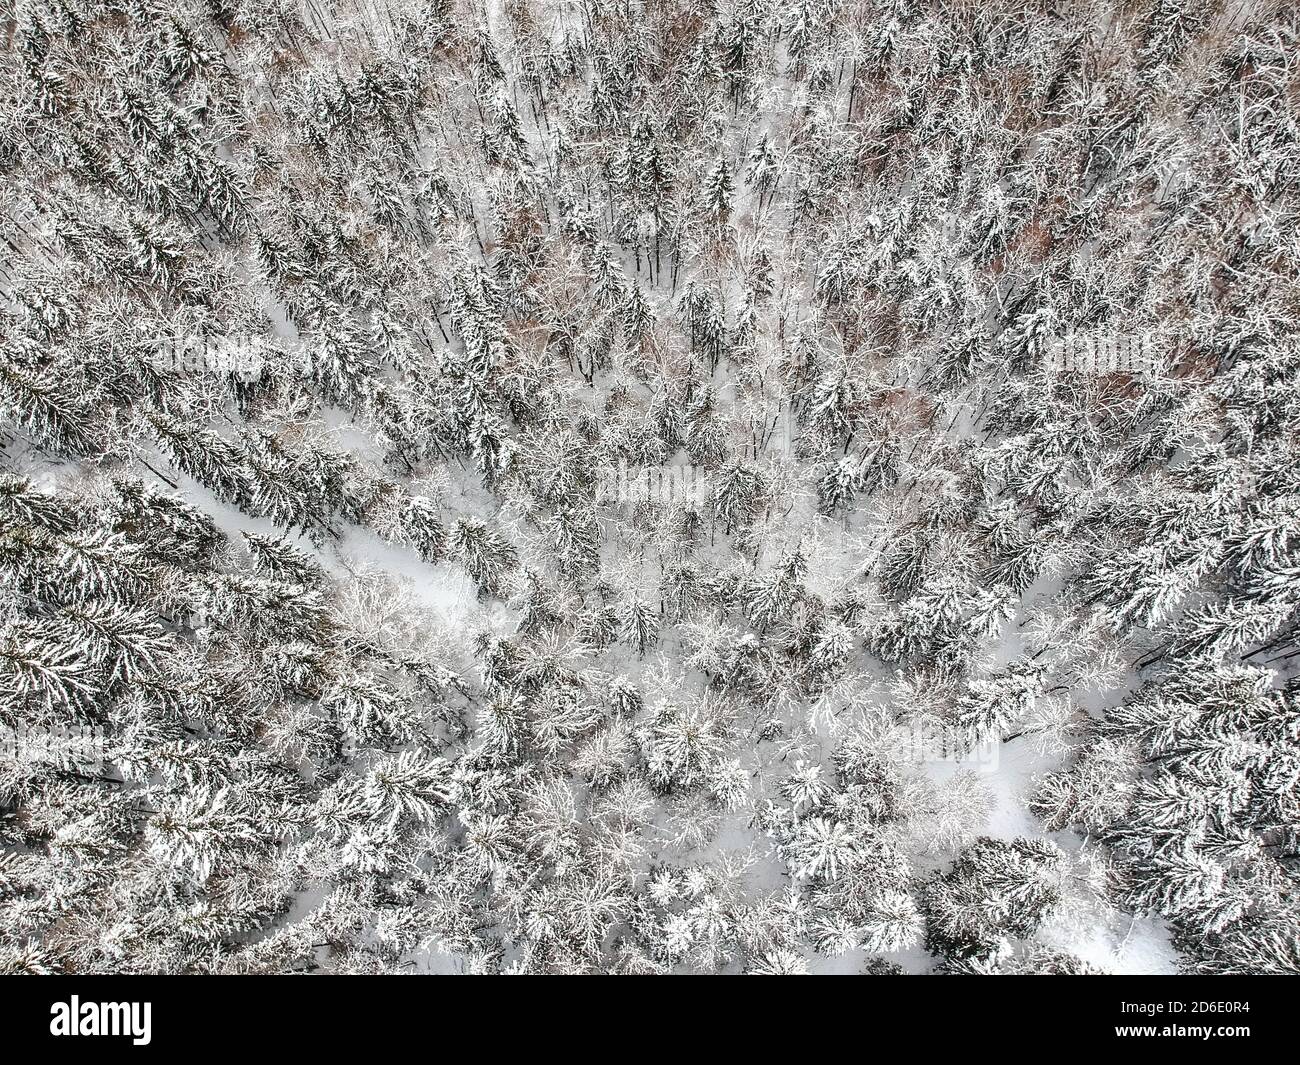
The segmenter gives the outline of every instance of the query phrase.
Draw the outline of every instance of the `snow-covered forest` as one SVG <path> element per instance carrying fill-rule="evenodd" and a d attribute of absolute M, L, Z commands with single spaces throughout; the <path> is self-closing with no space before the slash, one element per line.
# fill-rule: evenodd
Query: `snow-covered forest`
<path fill-rule="evenodd" d="M 1300 11 L 1288 0 L 458 0 L 0 0 L 0 973 L 1296 973 L 1300 968 L 1300 355 Z"/>

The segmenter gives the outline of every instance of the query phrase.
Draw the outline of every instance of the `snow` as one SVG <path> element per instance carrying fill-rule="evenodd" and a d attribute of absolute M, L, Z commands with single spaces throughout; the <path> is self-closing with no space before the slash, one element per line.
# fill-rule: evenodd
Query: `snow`
<path fill-rule="evenodd" d="M 380 502 L 364 520 L 320 537 L 287 537 L 329 575 L 329 606 L 349 637 L 392 631 L 474 687 L 467 718 L 482 726 L 499 691 L 483 691 L 490 666 L 474 657 L 476 637 L 499 636 L 566 675 L 582 673 L 575 713 L 591 713 L 549 756 L 518 760 L 518 736 L 489 788 L 532 787 L 534 775 L 572 801 L 563 860 L 529 850 L 534 826 L 522 819 L 512 825 L 517 897 L 493 857 L 466 899 L 487 899 L 510 963 L 524 952 L 519 913 L 547 904 L 546 890 L 596 866 L 634 893 L 656 864 L 687 871 L 746 854 L 748 867 L 725 888 L 746 901 L 795 886 L 811 908 L 815 893 L 791 857 L 798 829 L 822 830 L 821 812 L 898 845 L 913 900 L 980 835 L 1010 843 L 1028 836 L 1060 847 L 1059 900 L 1031 939 L 1006 954 L 1046 944 L 1112 973 L 1176 973 L 1181 961 L 1163 921 L 1118 911 L 1097 881 L 1101 859 L 1115 853 L 1071 830 L 1048 833 L 1030 811 L 1043 776 L 1070 767 L 1080 754 L 1078 725 L 1093 726 L 1135 693 L 1145 678 L 1139 656 L 1201 604 L 1248 577 L 1246 562 L 1226 563 L 1136 633 L 1081 580 L 1097 553 L 1156 555 L 1182 534 L 1103 512 L 1114 501 L 1146 500 L 1141 479 L 1196 467 L 1203 447 L 1245 466 L 1277 442 L 1250 423 L 1252 408 L 1295 413 L 1259 388 L 1244 403 L 1209 377 L 1132 388 L 1093 382 L 1067 397 L 1034 364 L 1044 337 L 1010 342 L 1030 322 L 1035 330 L 1071 329 L 1064 312 L 1087 313 L 1103 341 L 1150 307 L 1165 308 L 1214 351 L 1273 343 L 1269 279 L 1220 299 L 1259 267 L 1252 246 L 1230 255 L 1204 234 L 1231 231 L 1244 212 L 1274 212 L 1239 174 L 1229 194 L 1199 173 L 1181 202 L 1174 178 L 1192 180 L 1185 158 L 1203 145 L 1222 102 L 1206 88 L 1202 114 L 1180 114 L 1175 92 L 1159 135 L 1136 127 L 1129 160 L 1125 34 L 1099 42 L 1084 25 L 1074 45 L 1085 55 L 1100 46 L 1108 60 L 1064 92 L 1075 102 L 1021 117 L 972 73 L 987 42 L 931 13 L 888 31 L 890 50 L 857 69 L 884 40 L 863 8 L 803 26 L 809 52 L 796 48 L 786 16 L 757 5 L 765 46 L 727 75 L 695 73 L 672 54 L 697 48 L 697 60 L 736 26 L 727 4 L 652 31 L 666 34 L 626 87 L 603 52 L 611 19 L 653 22 L 651 7 L 619 13 L 562 4 L 522 29 L 521 12 L 500 0 L 472 13 L 486 34 L 451 47 L 401 36 L 376 9 L 383 49 L 348 40 L 355 27 L 332 26 L 307 60 L 281 55 L 250 26 L 237 40 L 220 35 L 234 77 L 263 111 L 248 127 L 187 109 L 197 131 L 194 152 L 207 145 L 248 184 L 248 233 L 294 234 L 284 212 L 319 220 L 321 239 L 302 243 L 320 262 L 320 278 L 264 278 L 238 240 L 211 225 L 202 202 L 168 223 L 216 305 L 261 315 L 272 340 L 296 343 L 314 319 L 313 303 L 399 329 L 432 314 L 447 349 L 424 350 L 376 374 L 420 434 L 454 407 L 473 435 L 500 424 L 507 464 L 499 480 L 481 476 L 461 443 L 441 440 L 409 471 L 386 463 L 365 383 L 343 399 L 319 397 L 310 379 L 272 398 L 265 387 L 253 405 L 259 426 L 324 440 L 356 462 Z M 766 481 L 755 520 L 731 527 L 699 497 L 694 533 L 680 513 L 606 502 L 598 510 L 597 571 L 572 580 L 560 571 L 548 521 L 584 511 L 586 497 L 533 499 L 523 471 L 543 464 L 552 437 L 588 449 L 597 479 L 614 477 L 614 458 L 653 440 L 651 404 L 668 402 L 691 431 L 718 428 L 719 453 L 678 446 L 663 465 L 712 486 L 731 459 L 751 464 Z M 818 821 L 778 787 L 802 761 L 835 779 L 832 754 L 856 729 L 877 739 L 881 750 L 899 734 L 964 712 L 961 700 L 999 670 L 1038 663 L 1052 679 L 1030 719 L 993 731 L 975 761 L 956 762 L 931 750 L 900 768 L 898 811 L 880 815 L 870 800 L 847 812 L 810 800 Z M 110 419 L 110 453 L 78 461 L 40 458 L 36 435 L 3 436 L 6 467 L 73 496 L 122 466 L 172 489 L 214 519 L 238 564 L 242 534 L 283 535 L 176 470 L 147 442 L 122 437 L 151 404 L 195 404 L 184 413 L 225 433 L 247 412 L 221 384 L 84 377 Z M 609 857 L 593 811 L 607 782 L 591 784 L 568 760 L 598 729 L 612 728 L 601 687 L 609 677 L 629 678 L 647 709 L 619 725 L 633 737 L 622 769 L 646 788 L 649 813 L 630 815 L 643 855 Z M 385 507 L 405 492 L 432 498 L 448 525 L 465 516 L 502 535 L 518 554 L 518 566 L 500 596 L 484 594 L 459 561 L 426 562 L 391 527 Z M 565 614 L 636 598 L 661 609 L 654 647 L 639 655 L 626 638 L 593 652 L 581 644 L 569 617 L 541 635 L 520 633 L 520 590 L 535 576 Z M 724 752 L 708 771 L 738 759 L 751 784 L 747 806 L 708 796 L 700 780 L 673 776 L 651 754 L 661 704 L 702 713 Z M 390 125 L 410 131 L 413 155 L 389 172 L 373 114 L 330 96 L 364 59 L 429 76 L 416 104 Z M 678 244 L 654 273 L 644 246 L 647 193 L 622 172 L 634 125 L 673 139 L 666 226 L 677 227 Z M 48 271 L 108 330 L 122 311 L 91 306 L 116 284 L 54 245 L 25 262 L 21 248 L 2 288 Z M 431 814 L 403 840 L 418 850 L 408 863 L 421 875 L 446 845 L 468 860 L 467 825 L 510 804 L 439 794 L 446 807 L 435 831 Z M 897 481 L 861 488 L 833 517 L 819 512 L 818 476 L 841 460 L 867 459 L 870 446 L 897 447 Z M 56 154 L 14 151 L 15 175 L 45 196 L 119 210 L 98 192 L 82 190 Z M 719 593 L 685 623 L 673 624 L 664 607 L 666 570 L 682 559 L 741 591 Z M 1017 83 L 1034 81 L 1060 59 L 1069 13 L 1056 13 L 1022 41 L 983 35 L 1033 69 L 1017 69 Z M 459 279 L 484 267 L 525 265 L 503 305 L 440 307 Z M 445 389 L 439 356 L 473 351 L 475 330 L 504 331 L 511 338 L 482 379 Z M 808 564 L 786 616 L 764 617 L 747 596 L 798 547 Z M 923 542 L 926 598 L 886 594 L 881 556 L 898 543 Z M 973 626 L 930 640 L 924 630 L 940 593 L 966 617 L 992 598 L 1010 615 L 993 631 Z M 115 166 L 158 156 L 161 172 L 179 169 L 160 143 L 145 152 L 112 115 L 90 128 Z M 328 912 L 339 882 L 311 883 L 252 941 Z M 487 744 L 483 728 L 464 739 L 401 734 L 419 752 L 465 767 Z M 436 169 L 470 205 L 454 222 L 430 221 L 419 184 Z M 937 381 L 940 355 L 954 337 L 977 339 L 981 362 L 965 384 Z M 719 681 L 715 648 L 773 664 L 761 691 Z M 418 972 L 459 972 L 479 963 L 437 947 L 439 928 L 401 963 Z M 525 50 L 550 46 L 576 62 L 538 87 L 521 78 Z M 554 342 L 566 334 L 580 345 L 609 333 L 608 363 L 583 376 Z M 760 136 L 780 158 L 774 187 L 760 194 L 745 176 L 745 157 Z M 620 323 L 620 300 L 638 292 L 656 316 L 646 352 Z M 524 149 L 489 153 L 498 99 L 514 103 Z M 67 87 L 103 93 L 97 71 L 84 70 L 56 32 L 52 40 Z M 699 345 L 683 293 L 704 293 L 722 354 Z M 1160 437 L 1167 457 L 1126 473 L 1124 436 Z M 1230 263 L 1197 282 L 1211 294 L 1155 291 L 1188 264 Z M 392 182 L 410 227 L 383 221 L 367 181 Z M 812 973 L 860 972 L 868 956 L 860 949 L 807 959 Z M 1043 542 L 1046 562 L 1007 591 L 995 574 Z M 920 633 L 917 652 L 896 652 L 880 637 L 880 622 L 898 618 Z M 538 716 L 560 687 L 520 682 L 524 714 Z M 1292 561 L 1286 529 L 1260 555 L 1276 579 Z M 909 973 L 931 972 L 937 962 L 919 943 L 892 956 Z M 57 329 L 26 337 L 52 368 L 63 356 Z M 1254 89 L 1277 70 L 1261 37 L 1251 45 Z M 708 829 L 697 847 L 674 838 L 683 809 Z M 703 208 L 710 175 L 729 174 L 735 194 Z M 1254 132 L 1238 128 L 1233 162 L 1255 164 Z M 849 647 L 848 662 L 813 663 L 807 647 Z M 1238 535 L 1240 515 L 1223 519 L 1206 557 Z M 985 516 L 1012 513 L 1006 541 L 981 531 Z M 129 281 L 163 306 L 158 269 Z M 56 145 L 69 114 L 96 118 L 86 106 L 48 115 Z M 611 291 L 595 284 L 607 256 L 624 273 Z M 592 232 L 575 235 L 560 224 L 586 205 Z M 775 438 L 758 449 L 753 424 L 778 419 Z M 1125 246 L 1149 240 L 1150 262 L 1139 270 Z M 960 63 L 939 63 L 934 42 L 958 44 Z M 753 335 L 741 334 L 739 306 L 758 308 Z M 1182 244 L 1166 246 L 1148 223 L 1158 216 Z M 300 115 L 297 98 L 310 79 L 321 95 Z M 707 730 L 694 721 L 676 742 L 687 750 Z M 756 288 L 757 263 L 770 261 L 770 294 Z M 1185 72 L 1171 59 L 1159 82 L 1175 86 Z M 784 730 L 774 739 L 757 739 L 758 727 L 776 719 Z M 707 390 L 716 404 L 707 418 L 690 409 Z M 859 615 L 838 606 L 846 592 L 862 593 Z M 1118 172 L 1098 178 L 1090 172 L 1103 153 Z M 28 328 L 20 302 L 8 300 L 15 330 Z M 1071 168 L 1089 171 L 1087 191 L 1072 187 Z M 1291 661 L 1271 679 L 1277 689 L 1300 667 Z M 254 149 L 272 164 L 251 181 Z M 1005 399 L 1011 411 L 997 427 L 991 415 Z M 818 289 L 827 278 L 844 289 L 838 298 Z M 372 925 L 357 936 L 366 949 L 376 944 Z M 1188 51 L 1199 62 L 1213 34 Z M 309 146 L 301 136 L 305 124 L 321 142 Z"/>

